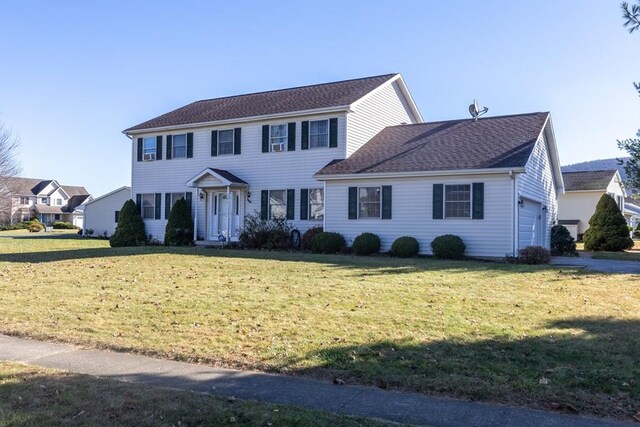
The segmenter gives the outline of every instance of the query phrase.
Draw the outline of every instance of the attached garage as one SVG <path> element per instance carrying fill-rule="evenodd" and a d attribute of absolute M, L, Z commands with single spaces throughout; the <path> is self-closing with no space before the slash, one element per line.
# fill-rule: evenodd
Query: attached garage
<path fill-rule="evenodd" d="M 529 246 L 541 246 L 541 238 L 542 232 L 541 227 L 542 207 L 541 203 L 528 199 L 522 199 L 522 202 L 519 206 L 519 249 Z"/>

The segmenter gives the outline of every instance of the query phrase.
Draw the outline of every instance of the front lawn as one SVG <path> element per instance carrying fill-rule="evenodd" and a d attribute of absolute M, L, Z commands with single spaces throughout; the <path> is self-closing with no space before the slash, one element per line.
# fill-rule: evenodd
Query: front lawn
<path fill-rule="evenodd" d="M 60 371 L 21 364 L 0 361 L 0 426 L 50 426 L 63 425 L 86 426 L 122 425 L 141 426 L 197 426 L 201 425 L 226 426 L 284 425 L 289 426 L 384 426 L 397 424 L 289 407 L 282 405 L 261 404 L 256 402 L 227 399 L 184 391 L 170 390 L 100 378 L 66 373 Z"/>
<path fill-rule="evenodd" d="M 615 252 L 601 251 L 593 252 L 589 252 L 594 259 L 608 259 L 612 260 L 635 261 L 640 261 L 640 240 L 634 240 L 634 247 L 630 249 L 625 251 Z M 580 251 L 584 251 L 584 243 L 578 243 L 576 248 Z"/>
<path fill-rule="evenodd" d="M 14 232 L 0 234 L 0 332 L 222 366 L 278 372 L 434 394 L 628 419 L 640 410 L 640 317 L 638 276 L 597 274 L 556 267 L 523 266 L 470 261 L 447 262 L 421 258 L 405 260 L 382 257 L 325 256 L 296 253 L 157 247 L 111 249 L 107 241 L 70 238 L 49 238 Z"/>

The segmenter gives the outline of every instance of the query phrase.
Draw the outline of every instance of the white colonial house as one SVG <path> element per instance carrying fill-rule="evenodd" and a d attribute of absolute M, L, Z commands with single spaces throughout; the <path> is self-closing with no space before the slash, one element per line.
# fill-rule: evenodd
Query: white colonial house
<path fill-rule="evenodd" d="M 124 186 L 89 201 L 78 208 L 84 211 L 84 221 L 83 234 L 87 236 L 87 230 L 92 230 L 93 236 L 104 235 L 110 236 L 114 233 L 119 217 L 120 210 L 126 201 L 131 198 L 131 187 Z"/>
<path fill-rule="evenodd" d="M 558 198 L 558 217 L 559 223 L 567 227 L 575 239 L 580 240 L 585 231 L 589 228 L 589 220 L 594 213 L 598 202 L 603 194 L 608 194 L 614 198 L 621 211 L 624 212 L 626 191 L 619 173 L 615 168 L 611 170 L 581 171 L 573 172 L 563 172 L 563 179 L 565 183 L 565 193 Z"/>
<path fill-rule="evenodd" d="M 563 188 L 550 114 L 541 113 L 430 123 L 424 123 L 400 73 L 195 102 L 125 130 L 132 141 L 132 192 L 144 218 L 147 232 L 162 241 L 169 212 L 176 200 L 185 196 L 194 216 L 197 242 L 237 240 L 247 214 L 257 214 L 263 218 L 284 217 L 301 232 L 315 225 L 344 234 L 349 242 L 364 230 L 379 234 L 386 251 L 397 236 L 408 235 L 418 238 L 422 253 L 430 253 L 429 243 L 438 235 L 449 233 L 459 235 L 466 242 L 468 255 L 501 257 L 527 245 L 549 246 L 549 233 L 557 212 L 556 196 Z"/>
<path fill-rule="evenodd" d="M 90 199 L 90 195 L 84 187 L 77 186 L 61 185 L 55 180 L 47 180 L 16 177 L 10 179 L 11 197 L 11 222 L 15 223 L 27 220 L 34 217 L 43 223 L 48 224 L 57 221 L 69 222 L 78 227 L 83 228 L 83 213 L 77 209 L 81 204 Z"/>

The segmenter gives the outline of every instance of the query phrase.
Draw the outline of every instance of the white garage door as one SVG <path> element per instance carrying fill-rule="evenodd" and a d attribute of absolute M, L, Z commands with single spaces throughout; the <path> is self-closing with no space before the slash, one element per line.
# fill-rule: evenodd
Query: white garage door
<path fill-rule="evenodd" d="M 527 199 L 523 199 L 525 204 L 519 207 L 519 249 L 523 248 L 527 246 L 539 246 L 541 242 L 539 242 L 541 218 L 541 204 L 537 202 Z"/>

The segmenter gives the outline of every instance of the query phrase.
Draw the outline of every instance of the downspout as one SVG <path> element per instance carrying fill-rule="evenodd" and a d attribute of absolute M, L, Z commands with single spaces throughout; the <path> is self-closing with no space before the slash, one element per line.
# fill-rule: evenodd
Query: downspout
<path fill-rule="evenodd" d="M 323 216 L 323 231 L 326 231 L 326 223 L 327 211 L 326 207 L 327 193 L 327 180 L 323 181 L 323 211 L 324 209 Z"/>
<path fill-rule="evenodd" d="M 231 227 L 231 211 L 232 207 L 230 193 L 230 186 L 227 186 L 227 217 L 227 243 L 230 243 L 231 239 L 230 229 Z"/>
<path fill-rule="evenodd" d="M 198 207 L 200 199 L 200 190 L 198 186 L 196 185 L 195 204 L 195 208 L 194 229 L 194 234 L 193 239 L 194 237 L 194 242 L 197 243 L 197 239 L 198 221 Z"/>
<path fill-rule="evenodd" d="M 511 181 L 511 220 L 512 224 L 511 229 L 511 234 L 512 250 L 511 255 L 515 256 L 516 252 L 516 236 L 515 238 L 516 230 L 516 211 L 517 199 L 516 194 L 515 175 L 512 169 L 509 173 L 509 177 Z"/>

